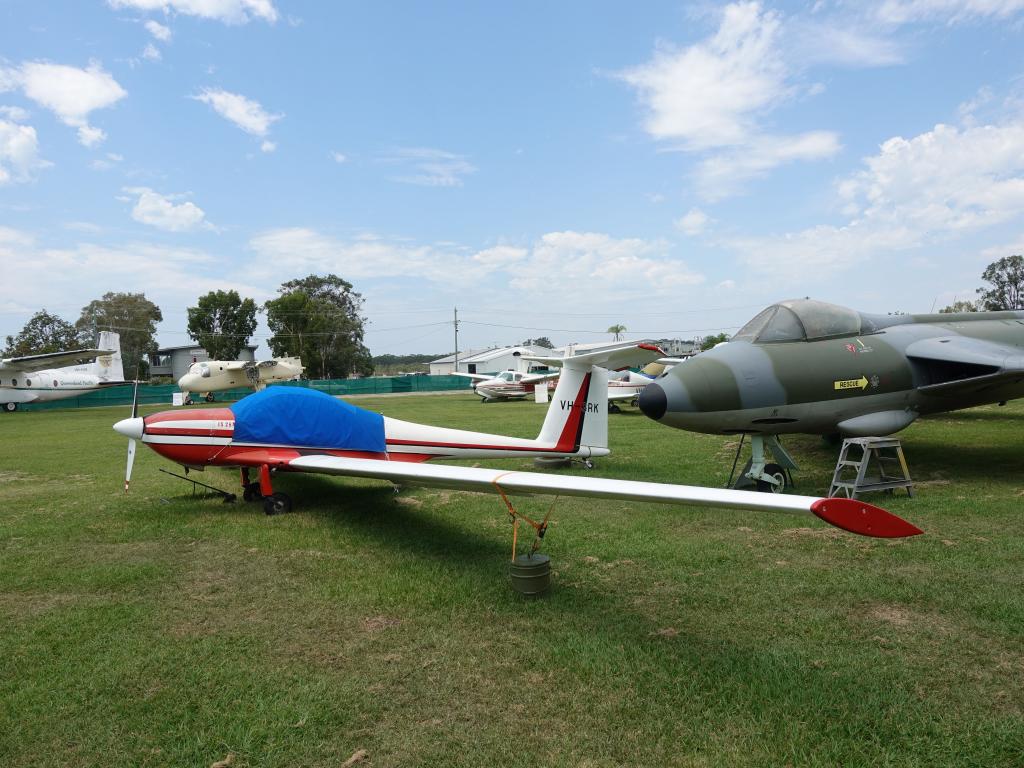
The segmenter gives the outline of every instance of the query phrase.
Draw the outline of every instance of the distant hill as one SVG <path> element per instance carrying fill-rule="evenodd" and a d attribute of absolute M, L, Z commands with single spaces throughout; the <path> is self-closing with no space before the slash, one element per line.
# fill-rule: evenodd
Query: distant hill
<path fill-rule="evenodd" d="M 408 372 L 429 372 L 429 362 L 440 358 L 451 353 L 441 353 L 437 354 L 418 354 L 400 355 L 386 354 L 372 357 L 375 375 L 393 375 Z"/>

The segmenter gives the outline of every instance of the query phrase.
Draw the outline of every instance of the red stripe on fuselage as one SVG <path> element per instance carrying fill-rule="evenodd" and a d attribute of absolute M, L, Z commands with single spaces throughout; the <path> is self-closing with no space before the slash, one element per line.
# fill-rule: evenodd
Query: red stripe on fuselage
<path fill-rule="evenodd" d="M 589 387 L 592 373 L 587 373 L 584 377 L 580 390 L 572 404 L 570 414 L 553 451 L 565 453 L 574 452 L 579 450 Z"/>

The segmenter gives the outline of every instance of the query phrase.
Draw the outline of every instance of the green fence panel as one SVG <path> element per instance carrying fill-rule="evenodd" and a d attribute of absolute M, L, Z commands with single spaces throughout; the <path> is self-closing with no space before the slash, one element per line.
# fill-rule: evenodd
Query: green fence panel
<path fill-rule="evenodd" d="M 470 390 L 472 382 L 468 378 L 450 375 L 442 376 L 425 376 L 373 377 L 358 379 L 309 380 L 281 382 L 273 386 L 295 386 L 311 388 L 337 396 Z M 47 402 L 20 404 L 18 409 L 27 411 L 72 408 L 114 406 L 130 406 L 133 395 L 133 385 L 123 385 L 102 389 L 75 397 Z M 171 405 L 174 393 L 179 391 L 176 385 L 140 385 L 138 395 L 140 405 Z M 240 388 L 215 393 L 215 402 L 234 402 L 252 393 L 252 389 Z M 197 403 L 202 401 L 196 396 Z"/>

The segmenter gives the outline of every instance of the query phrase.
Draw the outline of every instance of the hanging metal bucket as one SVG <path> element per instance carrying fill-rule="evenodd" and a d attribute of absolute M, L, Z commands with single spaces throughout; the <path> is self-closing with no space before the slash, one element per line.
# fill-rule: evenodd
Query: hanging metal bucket
<path fill-rule="evenodd" d="M 525 595 L 537 595 L 549 590 L 551 578 L 551 570 L 550 559 L 547 555 L 539 554 L 519 555 L 511 562 L 509 570 L 512 586 L 519 593 Z"/>

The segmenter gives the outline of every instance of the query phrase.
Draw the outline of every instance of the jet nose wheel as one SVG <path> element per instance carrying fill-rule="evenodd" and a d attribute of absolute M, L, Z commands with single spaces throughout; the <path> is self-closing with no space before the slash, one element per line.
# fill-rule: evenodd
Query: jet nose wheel
<path fill-rule="evenodd" d="M 264 498 L 264 510 L 267 515 L 274 515 L 287 513 L 291 511 L 292 505 L 290 497 L 282 493 L 275 493 Z"/>
<path fill-rule="evenodd" d="M 764 474 L 774 479 L 778 483 L 773 483 L 767 480 L 756 480 L 756 490 L 760 492 L 781 493 L 786 489 L 786 475 L 783 469 L 779 464 L 772 463 L 765 465 Z"/>

